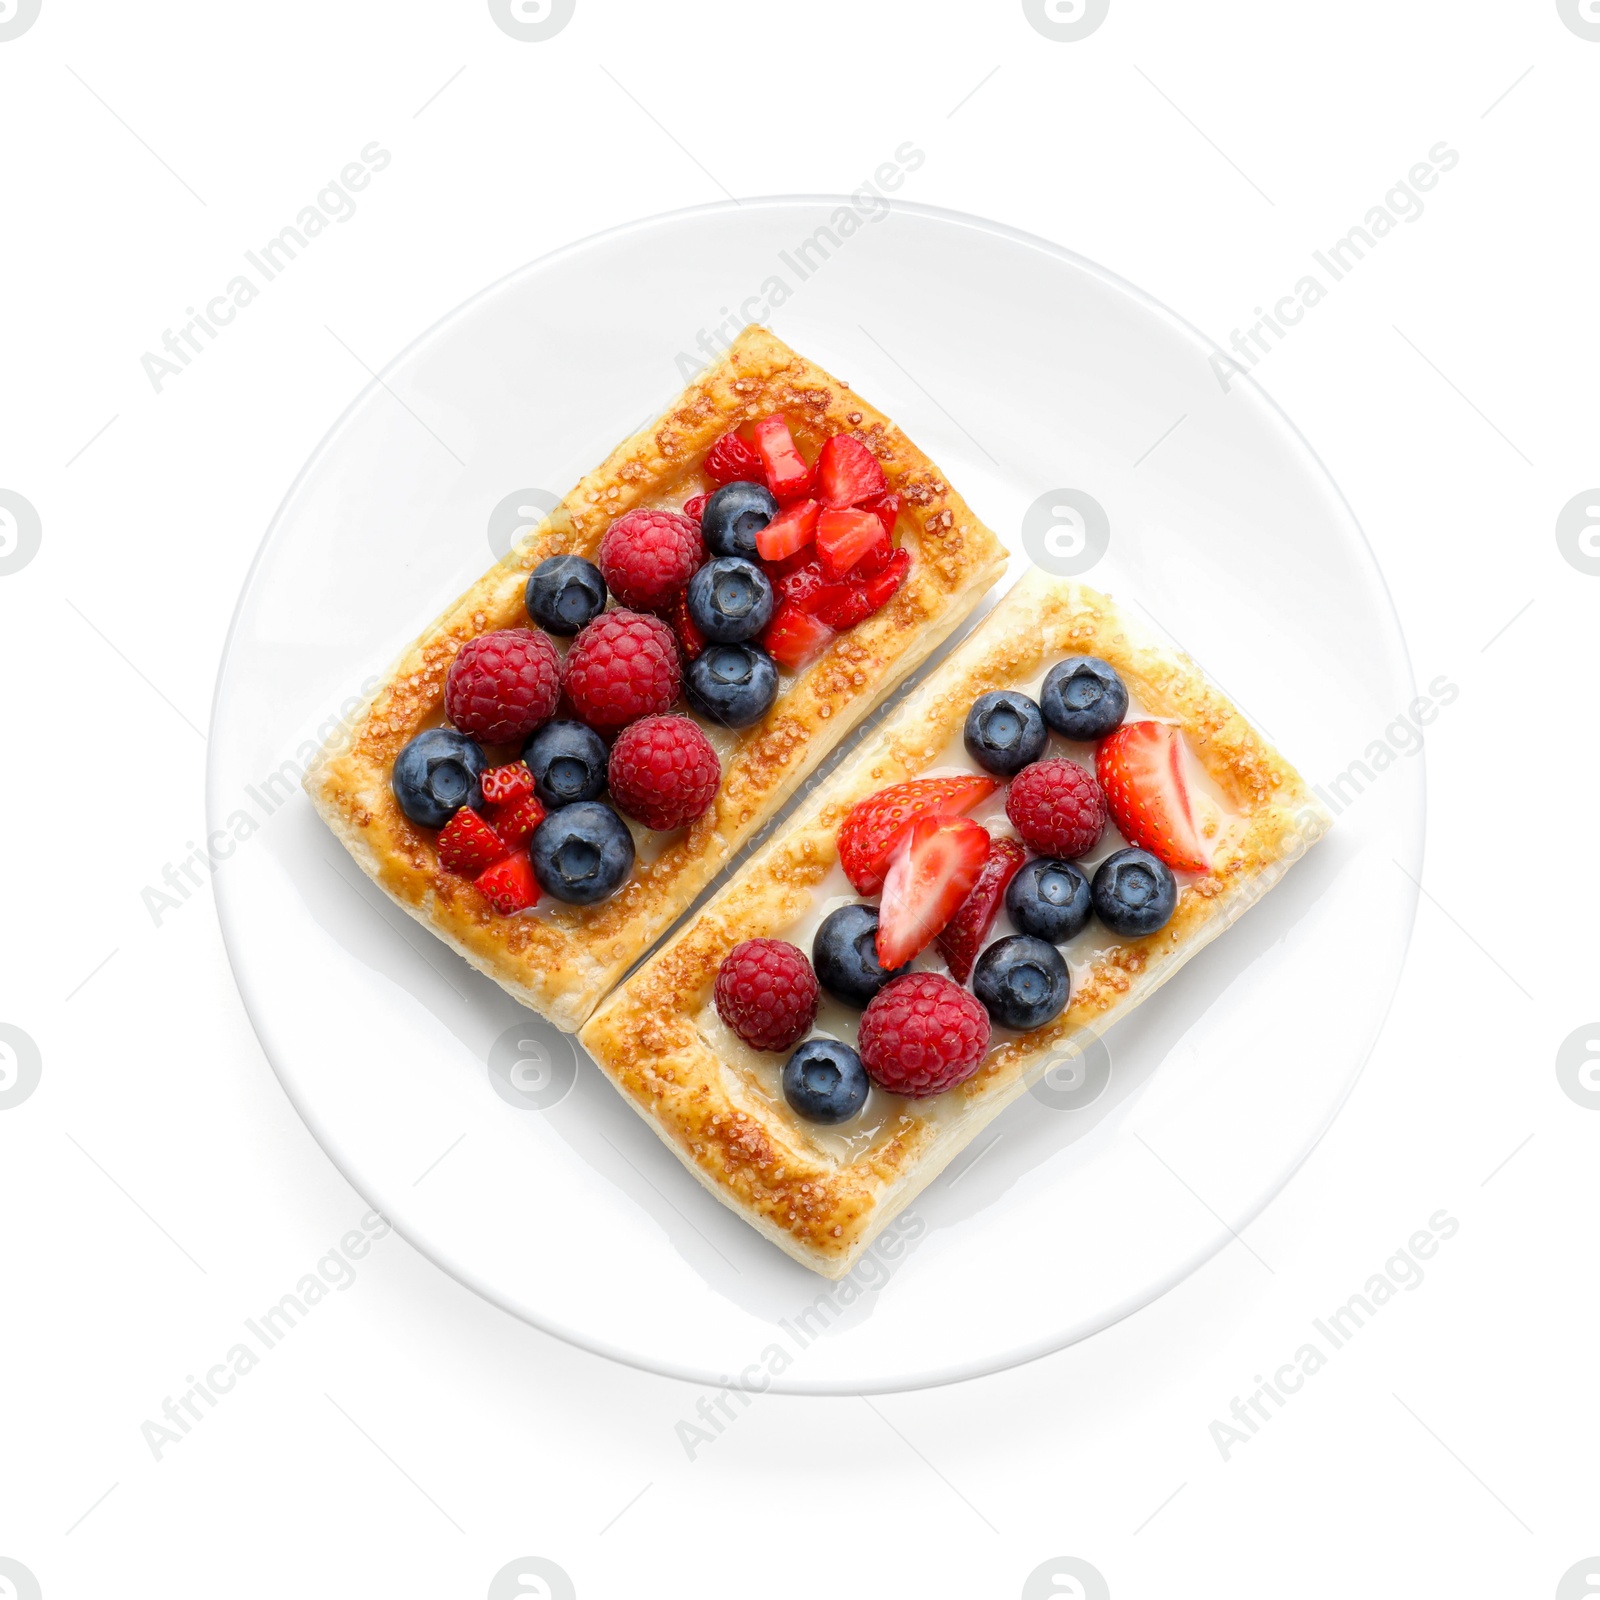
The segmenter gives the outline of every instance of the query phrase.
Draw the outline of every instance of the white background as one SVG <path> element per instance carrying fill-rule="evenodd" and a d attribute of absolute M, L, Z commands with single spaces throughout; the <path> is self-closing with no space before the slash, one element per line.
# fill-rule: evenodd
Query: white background
<path fill-rule="evenodd" d="M 1593 1175 L 1600 1119 L 1557 1084 L 1556 1048 L 1600 1013 L 1592 945 L 1596 578 L 1561 558 L 1556 515 L 1600 476 L 1594 385 L 1594 100 L 1600 48 L 1564 24 L 1556 5 L 1119 1 L 1089 39 L 1053 43 L 1013 3 L 776 7 L 585 0 L 555 39 L 516 43 L 481 4 L 44 4 L 36 24 L 0 48 L 0 482 L 39 510 L 40 553 L 0 582 L 0 657 L 9 689 L 0 801 L 8 846 L 0 1020 L 34 1039 L 43 1063 L 37 1092 L 0 1116 L 0 1554 L 31 1570 L 43 1595 L 486 1595 L 495 1572 L 525 1554 L 558 1563 L 578 1593 L 1015 1595 L 1054 1556 L 1091 1561 L 1115 1596 L 1555 1595 L 1564 1572 L 1600 1551 L 1595 1465 Z M 1035 230 L 1123 274 L 1225 344 L 1444 139 L 1461 162 L 1257 371 L 1321 454 L 1373 540 L 1406 629 L 1419 685 L 1445 673 L 1462 692 L 1428 732 L 1430 827 L 1424 898 L 1391 1022 L 1351 1101 L 1303 1171 L 1236 1245 L 1163 1300 L 1086 1344 L 996 1378 L 874 1401 L 761 1398 L 692 1462 L 674 1433 L 698 1392 L 565 1348 L 480 1302 L 393 1238 L 159 1463 L 139 1428 L 304 1274 L 365 1209 L 290 1111 L 241 1011 L 206 888 L 155 927 L 140 897 L 202 832 L 203 731 L 224 630 L 250 557 L 295 471 L 373 370 L 475 289 L 542 253 L 629 218 L 736 195 L 852 189 L 908 138 L 928 154 L 901 194 Z M 358 204 L 158 395 L 139 360 L 373 139 L 394 154 Z M 1402 1294 L 1227 1461 L 1209 1429 L 1442 1207 L 1461 1227 Z M 1384 981 L 1353 947 L 1326 996 Z"/>

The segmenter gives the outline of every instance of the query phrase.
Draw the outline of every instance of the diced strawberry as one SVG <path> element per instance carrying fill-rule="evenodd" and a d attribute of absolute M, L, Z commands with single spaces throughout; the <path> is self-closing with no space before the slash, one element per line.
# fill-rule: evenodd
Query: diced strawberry
<path fill-rule="evenodd" d="M 863 587 L 870 603 L 869 615 L 882 608 L 899 588 L 908 573 L 911 562 L 910 552 L 902 548 L 895 551 L 883 570 L 870 577 Z M 859 564 L 856 573 L 860 572 Z"/>
<path fill-rule="evenodd" d="M 812 471 L 796 447 L 785 419 L 776 415 L 761 420 L 754 425 L 755 445 L 765 472 L 767 486 L 778 500 L 783 501 L 804 497 L 810 493 L 812 482 Z"/>
<path fill-rule="evenodd" d="M 883 525 L 885 533 L 892 539 L 901 507 L 901 498 L 898 493 L 889 493 L 863 503 L 859 509 L 871 511 L 878 516 Z"/>
<path fill-rule="evenodd" d="M 852 568 L 849 575 L 854 580 L 865 580 L 877 576 L 890 564 L 896 552 L 891 540 L 880 533 L 874 543 L 865 551 Z"/>
<path fill-rule="evenodd" d="M 499 915 L 508 916 L 535 905 L 541 895 L 527 852 L 519 851 L 487 869 L 475 879 L 475 884 Z"/>
<path fill-rule="evenodd" d="M 761 561 L 762 568 L 774 582 L 817 561 L 814 549 L 809 545 L 787 557 L 771 561 Z"/>
<path fill-rule="evenodd" d="M 756 451 L 735 432 L 729 432 L 719 438 L 708 453 L 703 464 L 705 472 L 719 485 L 734 481 L 762 482 L 762 462 Z"/>
<path fill-rule="evenodd" d="M 955 815 L 970 809 L 1001 787 L 996 778 L 983 774 L 917 779 L 887 787 L 858 803 L 846 817 L 837 837 L 839 862 L 844 873 L 859 894 L 872 895 L 881 891 L 890 853 L 902 832 L 920 815 L 936 813 Z"/>
<path fill-rule="evenodd" d="M 834 630 L 802 609 L 787 598 L 779 606 L 761 638 L 761 643 L 779 667 L 796 673 L 814 660 L 834 637 Z"/>
<path fill-rule="evenodd" d="M 839 583 L 826 586 L 813 597 L 810 609 L 814 615 L 838 632 L 845 632 L 870 615 L 872 607 L 864 586 L 856 583 Z"/>
<path fill-rule="evenodd" d="M 446 870 L 474 879 L 487 868 L 507 855 L 509 847 L 484 817 L 470 807 L 462 807 L 449 820 L 439 834 L 437 849 L 441 864 Z"/>
<path fill-rule="evenodd" d="M 1184 742 L 1177 727 L 1153 721 L 1126 722 L 1099 743 L 1096 753 L 1096 773 L 1114 822 L 1129 843 L 1151 852 L 1173 869 L 1207 873 L 1212 867 L 1194 821 L 1183 764 Z"/>
<path fill-rule="evenodd" d="M 825 508 L 837 510 L 857 505 L 885 494 L 888 485 L 881 466 L 868 447 L 858 439 L 848 434 L 835 434 L 825 441 L 816 463 L 817 498 Z"/>
<path fill-rule="evenodd" d="M 987 859 L 991 840 L 987 830 L 969 818 L 931 813 L 917 818 L 893 850 L 884 884 L 876 942 L 879 964 L 888 969 L 897 968 L 925 948 L 946 926 L 968 896 Z"/>
<path fill-rule="evenodd" d="M 938 936 L 938 945 L 956 982 L 965 984 L 969 979 L 977 957 L 994 923 L 1008 885 L 1025 862 L 1027 852 L 1015 839 L 1001 838 L 991 842 L 986 860 L 965 900 Z"/>
<path fill-rule="evenodd" d="M 815 538 L 818 552 L 827 575 L 834 580 L 841 578 L 854 567 L 858 560 L 882 538 L 881 523 L 875 514 L 856 510 L 823 511 L 818 519 Z"/>
<path fill-rule="evenodd" d="M 802 564 L 795 566 L 773 578 L 773 586 L 780 600 L 789 599 L 803 610 L 815 613 L 818 598 L 822 591 L 831 587 L 823 573 L 820 561 L 813 556 Z"/>
<path fill-rule="evenodd" d="M 687 603 L 687 589 L 679 591 L 673 602 L 671 622 L 686 659 L 690 661 L 696 660 L 705 648 L 706 640 L 689 614 Z"/>
<path fill-rule="evenodd" d="M 696 522 L 700 522 L 706 504 L 710 497 L 705 494 L 697 494 L 684 503 L 683 514 Z"/>
<path fill-rule="evenodd" d="M 764 560 L 773 561 L 783 560 L 812 544 L 820 509 L 815 501 L 808 498 L 791 502 L 781 510 L 777 516 L 756 534 L 757 553 Z"/>
<path fill-rule="evenodd" d="M 525 844 L 534 830 L 546 815 L 545 809 L 534 793 L 530 793 L 508 804 L 494 808 L 491 817 L 494 830 L 509 848 L 515 849 Z"/>
<path fill-rule="evenodd" d="M 483 799 L 489 805 L 502 805 L 534 792 L 535 782 L 533 774 L 523 761 L 518 761 L 487 770 L 482 776 L 481 782 Z"/>

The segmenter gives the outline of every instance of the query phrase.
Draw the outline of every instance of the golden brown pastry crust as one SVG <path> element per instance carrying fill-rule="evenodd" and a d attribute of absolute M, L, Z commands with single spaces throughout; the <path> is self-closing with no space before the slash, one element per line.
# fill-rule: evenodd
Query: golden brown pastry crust
<path fill-rule="evenodd" d="M 604 1004 L 581 1032 L 581 1041 L 666 1142 L 713 1193 L 796 1259 L 829 1278 L 843 1275 L 876 1234 L 983 1126 L 1065 1054 L 1074 1053 L 1140 1002 L 1275 883 L 1331 822 L 1299 776 L 1185 657 L 1142 637 L 1112 602 L 1089 588 L 1031 571 L 950 657 L 687 925 Z M 1147 714 L 1181 725 L 1190 749 L 1243 823 L 1219 842 L 1212 874 L 1187 884 L 1171 921 L 1153 936 L 1106 945 L 1090 967 L 1074 967 L 1072 1002 L 1055 1023 L 996 1043 L 973 1078 L 935 1101 L 913 1102 L 864 1155 L 845 1163 L 822 1154 L 784 1104 L 744 1092 L 697 1026 L 723 956 L 744 938 L 781 937 L 807 912 L 813 892 L 837 861 L 835 834 L 848 809 L 871 793 L 934 768 L 962 728 L 972 700 L 988 690 L 1026 685 L 1067 654 L 1093 654 L 1110 661 Z"/>
<path fill-rule="evenodd" d="M 345 733 L 329 741 L 306 774 L 305 786 L 317 810 L 369 876 L 401 906 L 514 996 L 568 1031 L 578 1027 L 617 979 L 691 903 L 734 851 L 770 817 L 833 746 L 963 621 L 1004 569 L 1006 552 L 934 466 L 889 419 L 764 329 L 751 327 L 653 423 L 617 447 L 512 554 L 451 605 L 405 652 Z M 440 868 L 433 831 L 411 824 L 392 797 L 388 778 L 396 755 L 416 733 L 442 720 L 444 679 L 459 647 L 482 632 L 528 624 L 523 597 L 528 571 L 549 555 L 572 552 L 593 559 L 610 522 L 635 507 L 676 507 L 714 485 L 698 468 L 706 451 L 726 430 L 777 410 L 785 414 L 797 443 L 813 457 L 827 435 L 850 431 L 871 448 L 904 503 L 897 532 L 913 557 L 908 577 L 887 607 L 833 642 L 813 665 L 786 686 L 764 721 L 735 736 L 714 806 L 689 828 L 667 836 L 659 856 L 640 860 L 626 885 L 611 899 L 593 908 L 558 907 L 547 916 L 497 917 L 470 883 Z"/>

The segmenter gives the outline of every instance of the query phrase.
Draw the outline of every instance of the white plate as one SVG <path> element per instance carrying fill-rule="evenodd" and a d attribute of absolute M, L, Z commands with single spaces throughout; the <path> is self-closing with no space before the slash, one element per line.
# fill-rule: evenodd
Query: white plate
<path fill-rule="evenodd" d="M 293 778 L 317 729 L 507 545 L 509 523 L 494 510 L 560 494 L 677 391 L 701 330 L 761 319 L 893 415 L 1015 550 L 1029 506 L 1063 488 L 1089 493 L 1109 517 L 1110 551 L 1086 576 L 1163 625 L 1315 781 L 1329 781 L 1367 751 L 1416 696 L 1400 631 L 1375 561 L 1339 492 L 1289 422 L 1247 381 L 1222 392 L 1203 339 L 1147 297 L 1072 254 L 995 224 L 913 206 L 839 229 L 841 199 L 790 198 L 680 212 L 599 236 L 523 269 L 454 312 L 400 357 L 339 421 L 290 492 L 249 573 L 225 650 L 213 714 L 207 808 L 218 837 L 247 833 L 216 876 L 221 923 L 242 994 L 268 1057 L 307 1124 L 346 1176 L 421 1251 L 481 1294 L 549 1332 L 623 1361 L 679 1377 L 811 1393 L 882 1391 L 951 1381 L 1017 1364 L 1099 1330 L 1173 1286 L 1242 1229 L 1304 1159 L 1347 1095 L 1382 1025 L 1410 933 L 1423 828 L 1423 760 L 1400 756 L 1341 811 L 1336 828 L 1287 881 L 1110 1036 L 1110 1083 L 1086 1106 L 1024 1096 L 917 1203 L 906 1247 L 834 1290 L 783 1256 L 702 1191 L 587 1059 L 381 899 L 316 820 Z"/>

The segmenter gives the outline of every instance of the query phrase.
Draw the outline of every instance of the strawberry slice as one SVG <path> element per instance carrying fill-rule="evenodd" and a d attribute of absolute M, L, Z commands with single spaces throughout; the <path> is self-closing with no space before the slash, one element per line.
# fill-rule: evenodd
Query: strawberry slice
<path fill-rule="evenodd" d="M 938 936 L 937 943 L 956 982 L 965 984 L 971 975 L 977 956 L 995 921 L 1008 885 L 1025 862 L 1026 852 L 1017 841 L 1002 837 L 991 842 L 986 860 L 966 898 Z"/>
<path fill-rule="evenodd" d="M 781 415 L 761 419 L 754 427 L 755 444 L 765 475 L 767 486 L 779 501 L 801 498 L 810 493 L 813 473 L 796 447 L 785 419 Z"/>
<path fill-rule="evenodd" d="M 937 812 L 955 816 L 968 810 L 1001 787 L 997 779 L 983 774 L 915 779 L 885 788 L 857 804 L 846 817 L 837 837 L 839 863 L 852 885 L 861 895 L 874 895 L 882 889 L 891 851 L 903 831 L 916 817 Z"/>
<path fill-rule="evenodd" d="M 495 911 L 502 916 L 512 915 L 537 903 L 540 893 L 529 856 L 519 851 L 487 869 L 474 880 L 477 888 L 489 901 Z"/>
<path fill-rule="evenodd" d="M 547 812 L 535 794 L 530 793 L 508 804 L 492 808 L 491 819 L 494 831 L 510 849 L 515 849 L 525 844 L 538 824 L 544 820 Z"/>
<path fill-rule="evenodd" d="M 697 659 L 707 645 L 704 637 L 689 615 L 687 603 L 687 588 L 680 590 L 674 599 L 672 607 L 671 621 L 686 659 L 690 661 Z"/>
<path fill-rule="evenodd" d="M 506 856 L 510 847 L 481 815 L 470 807 L 462 807 L 450 819 L 439 834 L 438 851 L 441 864 L 446 870 L 474 879 L 486 869 Z"/>
<path fill-rule="evenodd" d="M 836 510 L 858 505 L 886 494 L 887 482 L 881 466 L 868 447 L 858 439 L 848 434 L 836 434 L 826 440 L 817 459 L 816 468 L 817 497 L 825 508 Z"/>
<path fill-rule="evenodd" d="M 814 613 L 824 591 L 832 588 L 823 573 L 820 561 L 813 557 L 804 563 L 773 575 L 770 568 L 774 589 L 781 600 L 789 600 L 805 611 Z"/>
<path fill-rule="evenodd" d="M 896 493 L 888 493 L 862 504 L 860 509 L 872 511 L 882 522 L 885 534 L 892 538 L 901 507 L 901 497 Z"/>
<path fill-rule="evenodd" d="M 533 793 L 535 788 L 534 776 L 524 762 L 519 761 L 486 770 L 481 780 L 483 800 L 491 806 L 504 804 Z"/>
<path fill-rule="evenodd" d="M 942 931 L 966 899 L 986 862 L 991 841 L 987 830 L 969 818 L 935 813 L 918 817 L 894 848 L 884 883 L 876 941 L 878 960 L 887 970 L 901 966 L 926 947 Z"/>
<path fill-rule="evenodd" d="M 720 437 L 711 448 L 703 464 L 705 471 L 719 486 L 734 481 L 760 482 L 762 478 L 762 462 L 756 451 L 735 432 L 729 432 Z"/>
<path fill-rule="evenodd" d="M 892 557 L 882 571 L 872 576 L 863 586 L 870 603 L 869 616 L 887 603 L 903 582 L 909 570 L 911 559 L 909 551 L 902 548 L 893 552 Z"/>
<path fill-rule="evenodd" d="M 813 661 L 835 636 L 834 630 L 791 600 L 785 599 L 778 607 L 761 638 L 761 643 L 777 665 L 787 671 L 798 672 Z"/>
<path fill-rule="evenodd" d="M 1177 728 L 1153 720 L 1125 723 L 1100 742 L 1096 751 L 1096 773 L 1116 826 L 1129 842 L 1152 853 L 1173 869 L 1204 873 L 1211 871 L 1210 859 L 1194 822 L 1183 763 L 1183 739 Z"/>
<path fill-rule="evenodd" d="M 842 578 L 858 561 L 882 539 L 882 524 L 874 513 L 856 510 L 823 511 L 818 520 L 815 537 L 818 552 L 827 576 L 835 580 Z"/>
<path fill-rule="evenodd" d="M 847 631 L 871 614 L 873 607 L 864 585 L 847 583 L 825 585 L 813 596 L 810 608 L 813 614 L 837 632 Z"/>
<path fill-rule="evenodd" d="M 881 536 L 864 552 L 851 570 L 850 578 L 864 580 L 876 576 L 889 565 L 896 553 L 893 543 L 887 536 Z"/>
<path fill-rule="evenodd" d="M 765 561 L 783 560 L 810 545 L 813 540 L 820 509 L 816 501 L 807 498 L 792 502 L 755 535 L 758 555 Z"/>
<path fill-rule="evenodd" d="M 697 523 L 701 521 L 704 508 L 709 499 L 709 495 L 703 494 L 697 494 L 684 503 L 682 510 L 684 515 Z"/>

